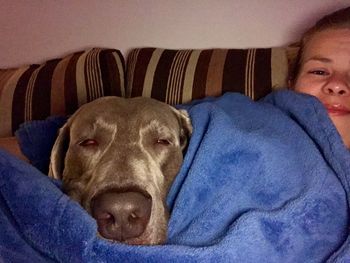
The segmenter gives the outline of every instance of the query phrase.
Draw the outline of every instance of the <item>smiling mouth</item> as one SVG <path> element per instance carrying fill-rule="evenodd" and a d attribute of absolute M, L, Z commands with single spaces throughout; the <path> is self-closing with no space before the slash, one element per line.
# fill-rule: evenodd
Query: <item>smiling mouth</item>
<path fill-rule="evenodd" d="M 326 108 L 329 115 L 337 116 L 341 116 L 350 114 L 350 110 L 345 107 L 341 105 L 334 105 L 324 104 L 325 108 Z"/>

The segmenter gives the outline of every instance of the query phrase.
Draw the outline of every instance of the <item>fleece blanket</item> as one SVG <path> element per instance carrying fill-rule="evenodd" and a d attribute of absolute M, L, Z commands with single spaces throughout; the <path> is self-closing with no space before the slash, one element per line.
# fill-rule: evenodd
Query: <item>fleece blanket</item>
<path fill-rule="evenodd" d="M 95 221 L 76 203 L 69 199 L 60 189 L 60 182 L 50 179 L 36 168 L 0 150 L 0 262 L 7 262 L 294 262 L 350 262 L 349 236 L 349 198 L 350 154 L 320 103 L 313 97 L 288 91 L 272 93 L 262 101 L 254 102 L 240 94 L 228 93 L 217 99 L 211 98 L 180 106 L 189 110 L 194 129 L 182 168 L 171 188 L 167 201 L 171 212 L 167 244 L 160 246 L 129 246 L 100 239 L 96 234 L 97 230 Z M 24 127 L 25 132 L 18 134 L 22 146 L 39 163 L 46 159 L 39 156 L 43 147 L 31 145 L 29 139 L 41 125 L 35 125 L 35 129 Z M 50 137 L 41 132 L 42 139 L 35 142 L 51 144 Z"/>

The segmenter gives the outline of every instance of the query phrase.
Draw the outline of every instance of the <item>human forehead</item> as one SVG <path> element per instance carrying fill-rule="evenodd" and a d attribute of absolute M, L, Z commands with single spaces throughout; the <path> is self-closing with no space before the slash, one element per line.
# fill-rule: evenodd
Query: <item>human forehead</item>
<path fill-rule="evenodd" d="M 330 58 L 338 56 L 345 58 L 344 56 L 350 58 L 350 29 L 330 29 L 321 31 L 314 34 L 307 42 L 304 48 L 303 57 L 303 62 L 307 61 L 314 58 Z"/>

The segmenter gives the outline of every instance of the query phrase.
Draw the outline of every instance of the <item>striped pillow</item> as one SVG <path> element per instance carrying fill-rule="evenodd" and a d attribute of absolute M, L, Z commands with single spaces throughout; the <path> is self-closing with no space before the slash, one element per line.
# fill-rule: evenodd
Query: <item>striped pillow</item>
<path fill-rule="evenodd" d="M 128 56 L 127 63 L 127 87 L 126 92 L 127 97 L 143 96 L 150 97 L 172 104 L 186 103 L 207 96 L 217 96 L 229 91 L 244 93 L 254 99 L 258 99 L 266 95 L 273 89 L 286 86 L 288 70 L 288 63 L 285 48 L 236 49 L 180 50 L 174 50 L 155 48 L 138 48 L 131 51 Z"/>
<path fill-rule="evenodd" d="M 89 50 L 75 53 L 68 55 L 64 58 L 51 60 L 39 65 L 30 65 L 15 69 L 0 69 L 0 137 L 12 136 L 21 123 L 32 120 L 40 120 L 52 115 L 68 115 L 73 113 L 80 105 L 105 95 L 125 96 L 124 77 L 124 73 L 125 65 L 123 57 L 119 50 L 109 49 L 94 48 Z"/>

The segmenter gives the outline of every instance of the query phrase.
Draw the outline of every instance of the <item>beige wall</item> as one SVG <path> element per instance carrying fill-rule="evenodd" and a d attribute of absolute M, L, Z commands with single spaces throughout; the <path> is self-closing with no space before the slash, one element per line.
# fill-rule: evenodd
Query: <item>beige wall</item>
<path fill-rule="evenodd" d="M 130 48 L 136 47 L 151 46 L 170 48 L 195 48 L 228 47 L 232 48 L 280 46 L 291 42 L 298 38 L 303 29 L 313 23 L 316 18 L 326 13 L 350 5 L 349 0 L 0 0 L 0 68 L 20 65 L 28 63 L 38 63 L 46 59 L 61 56 L 67 53 L 94 46 L 110 47 L 120 49 L 125 55 Z"/>

